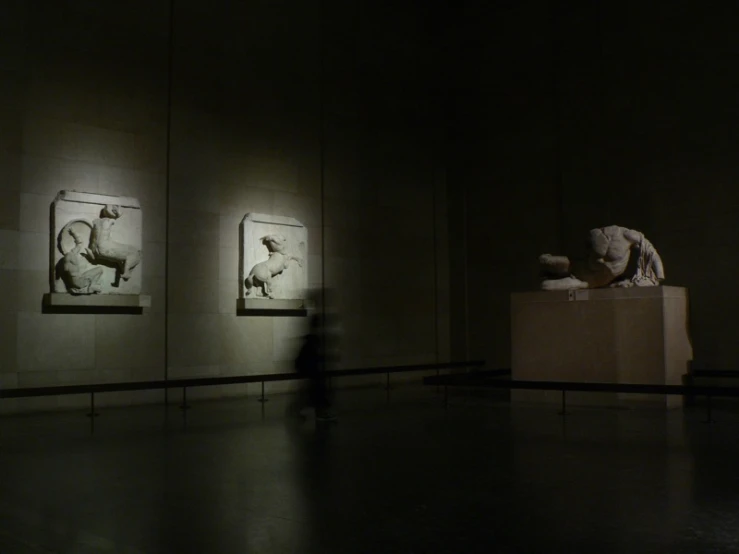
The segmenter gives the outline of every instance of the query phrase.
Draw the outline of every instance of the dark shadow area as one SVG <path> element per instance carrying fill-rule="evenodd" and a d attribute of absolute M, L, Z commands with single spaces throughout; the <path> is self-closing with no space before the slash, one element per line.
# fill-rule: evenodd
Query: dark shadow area
<path fill-rule="evenodd" d="M 236 309 L 237 316 L 253 316 L 276 317 L 306 317 L 308 313 L 306 309 L 291 309 L 285 310 L 263 309 L 247 308 L 249 309 Z"/>
<path fill-rule="evenodd" d="M 119 307 L 109 306 L 60 306 L 48 305 L 42 301 L 42 314 L 116 314 L 139 315 L 143 313 L 144 308 L 140 307 L 133 307 L 123 306 Z"/>
<path fill-rule="evenodd" d="M 277 396 L 266 406 L 249 398 L 195 403 L 184 427 L 178 412 L 165 421 L 161 405 L 109 410 L 96 423 L 94 438 L 86 433 L 87 420 L 78 414 L 38 414 L 0 419 L 3 447 L 0 457 L 0 535 L 7 545 L 34 544 L 48 551 L 80 551 L 94 543 L 99 551 L 228 553 L 233 552 L 351 554 L 359 553 L 426 554 L 549 552 L 601 552 L 607 554 L 642 552 L 731 552 L 736 543 L 731 514 L 738 488 L 730 461 L 739 451 L 733 436 L 739 413 L 726 408 L 715 426 L 704 426 L 701 411 L 576 410 L 565 425 L 553 407 L 515 407 L 475 391 L 457 391 L 448 410 L 430 388 L 416 387 L 399 388 L 389 404 L 378 390 L 342 390 L 338 403 L 342 420 L 333 426 L 314 421 L 288 421 L 283 415 L 290 395 Z"/>

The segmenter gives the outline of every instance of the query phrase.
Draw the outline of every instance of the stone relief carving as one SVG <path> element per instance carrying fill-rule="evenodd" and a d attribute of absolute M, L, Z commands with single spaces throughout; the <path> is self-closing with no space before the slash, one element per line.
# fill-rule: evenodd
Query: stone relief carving
<path fill-rule="evenodd" d="M 57 248 L 52 248 L 52 292 L 79 295 L 108 294 L 125 295 L 139 295 L 141 287 L 141 271 L 142 217 L 137 199 L 71 191 L 61 191 L 52 205 L 52 243 Z"/>
<path fill-rule="evenodd" d="M 245 281 L 247 292 L 247 297 L 259 296 L 273 298 L 272 283 L 273 279 L 287 270 L 291 261 L 296 262 L 299 267 L 303 268 L 303 259 L 288 253 L 288 241 L 283 235 L 271 234 L 260 238 L 261 243 L 268 249 L 268 259 L 254 265 Z"/>
<path fill-rule="evenodd" d="M 304 300 L 307 292 L 307 230 L 301 223 L 293 218 L 263 214 L 249 213 L 243 219 L 241 225 L 241 259 L 239 280 L 241 284 L 240 299 L 286 300 Z"/>
<path fill-rule="evenodd" d="M 571 261 L 568 257 L 544 254 L 539 257 L 543 278 L 541 285 L 542 290 L 566 290 L 611 287 L 658 286 L 665 278 L 662 260 L 654 247 L 641 232 L 615 225 L 591 230 L 588 243 L 588 255 L 586 259 Z M 636 252 L 637 256 L 632 257 L 632 251 Z"/>
<path fill-rule="evenodd" d="M 92 267 L 89 261 L 93 256 L 88 246 L 89 236 L 89 230 L 86 238 L 79 230 L 75 229 L 75 225 L 88 225 L 78 221 L 66 226 L 60 235 L 58 243 L 61 249 L 65 249 L 64 235 L 68 234 L 74 241 L 74 247 L 67 251 L 61 261 L 58 273 L 65 284 L 69 292 L 73 294 L 97 294 L 102 292 L 101 278 L 104 271 L 102 267 Z"/>
<path fill-rule="evenodd" d="M 133 246 L 112 240 L 112 229 L 117 220 L 123 215 L 119 205 L 107 205 L 102 209 L 100 217 L 94 221 L 90 242 L 89 250 L 98 262 L 107 262 L 115 265 L 118 271 L 119 278 L 128 281 L 131 276 L 131 271 L 138 266 L 141 260 L 141 251 Z"/>

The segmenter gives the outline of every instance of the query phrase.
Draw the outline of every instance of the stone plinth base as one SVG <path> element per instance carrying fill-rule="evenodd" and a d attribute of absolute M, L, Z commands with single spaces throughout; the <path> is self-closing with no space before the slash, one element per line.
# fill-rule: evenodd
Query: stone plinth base
<path fill-rule="evenodd" d="M 288 315 L 302 316 L 307 314 L 305 301 L 301 299 L 281 299 L 259 298 L 242 298 L 237 300 L 237 312 L 244 315 L 279 315 L 283 314 Z"/>
<path fill-rule="evenodd" d="M 147 295 L 75 295 L 64 293 L 50 293 L 44 295 L 44 305 L 49 306 L 112 308 L 147 308 L 151 307 L 151 297 Z"/>
<path fill-rule="evenodd" d="M 511 295 L 512 351 L 512 378 L 523 380 L 573 381 L 660 384 L 681 384 L 692 356 L 688 327 L 688 289 L 677 287 L 645 287 L 641 288 L 515 293 Z M 622 405 L 637 401 L 647 401 L 670 407 L 682 406 L 682 398 L 677 396 L 594 393 L 566 393 L 569 405 Z M 512 401 L 561 402 L 561 393 L 543 391 L 512 391 Z"/>

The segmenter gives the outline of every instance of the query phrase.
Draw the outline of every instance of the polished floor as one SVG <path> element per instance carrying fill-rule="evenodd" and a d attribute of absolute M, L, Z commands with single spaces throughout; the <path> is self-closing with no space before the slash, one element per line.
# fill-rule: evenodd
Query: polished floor
<path fill-rule="evenodd" d="M 285 417 L 286 398 L 274 397 L 264 406 L 252 399 L 197 403 L 187 413 L 155 406 L 103 410 L 92 433 L 87 419 L 79 413 L 41 414 L 0 418 L 0 554 L 83 553 L 269 554 L 274 553 L 378 554 L 505 553 L 739 553 L 739 415 L 729 407 L 715 411 L 715 423 L 705 424 L 703 411 L 573 409 L 565 419 L 557 415 L 557 408 L 515 407 L 474 394 L 455 393 L 446 409 L 435 390 L 413 385 L 393 390 L 388 398 L 381 388 L 339 392 L 339 423 L 298 422 Z"/>

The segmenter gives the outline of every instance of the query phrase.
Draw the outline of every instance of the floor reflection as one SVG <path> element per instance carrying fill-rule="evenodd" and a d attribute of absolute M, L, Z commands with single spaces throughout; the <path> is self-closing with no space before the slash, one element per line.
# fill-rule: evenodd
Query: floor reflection
<path fill-rule="evenodd" d="M 510 406 L 477 395 L 453 396 L 448 410 L 432 389 L 395 387 L 390 398 L 379 388 L 342 392 L 339 397 L 340 423 L 289 420 L 285 416 L 286 398 L 273 397 L 264 407 L 252 399 L 195 404 L 186 419 L 156 407 L 105 410 L 91 436 L 81 415 L 56 414 L 0 419 L 0 544 L 2 554 L 37 552 L 226 553 L 242 552 L 320 554 L 374 553 L 423 554 L 514 552 L 685 553 L 738 551 L 739 479 L 735 470 L 739 446 L 733 434 L 739 415 L 730 407 L 716 412 L 716 423 L 706 426 L 703 412 L 575 409 L 562 419 L 554 408 Z"/>

